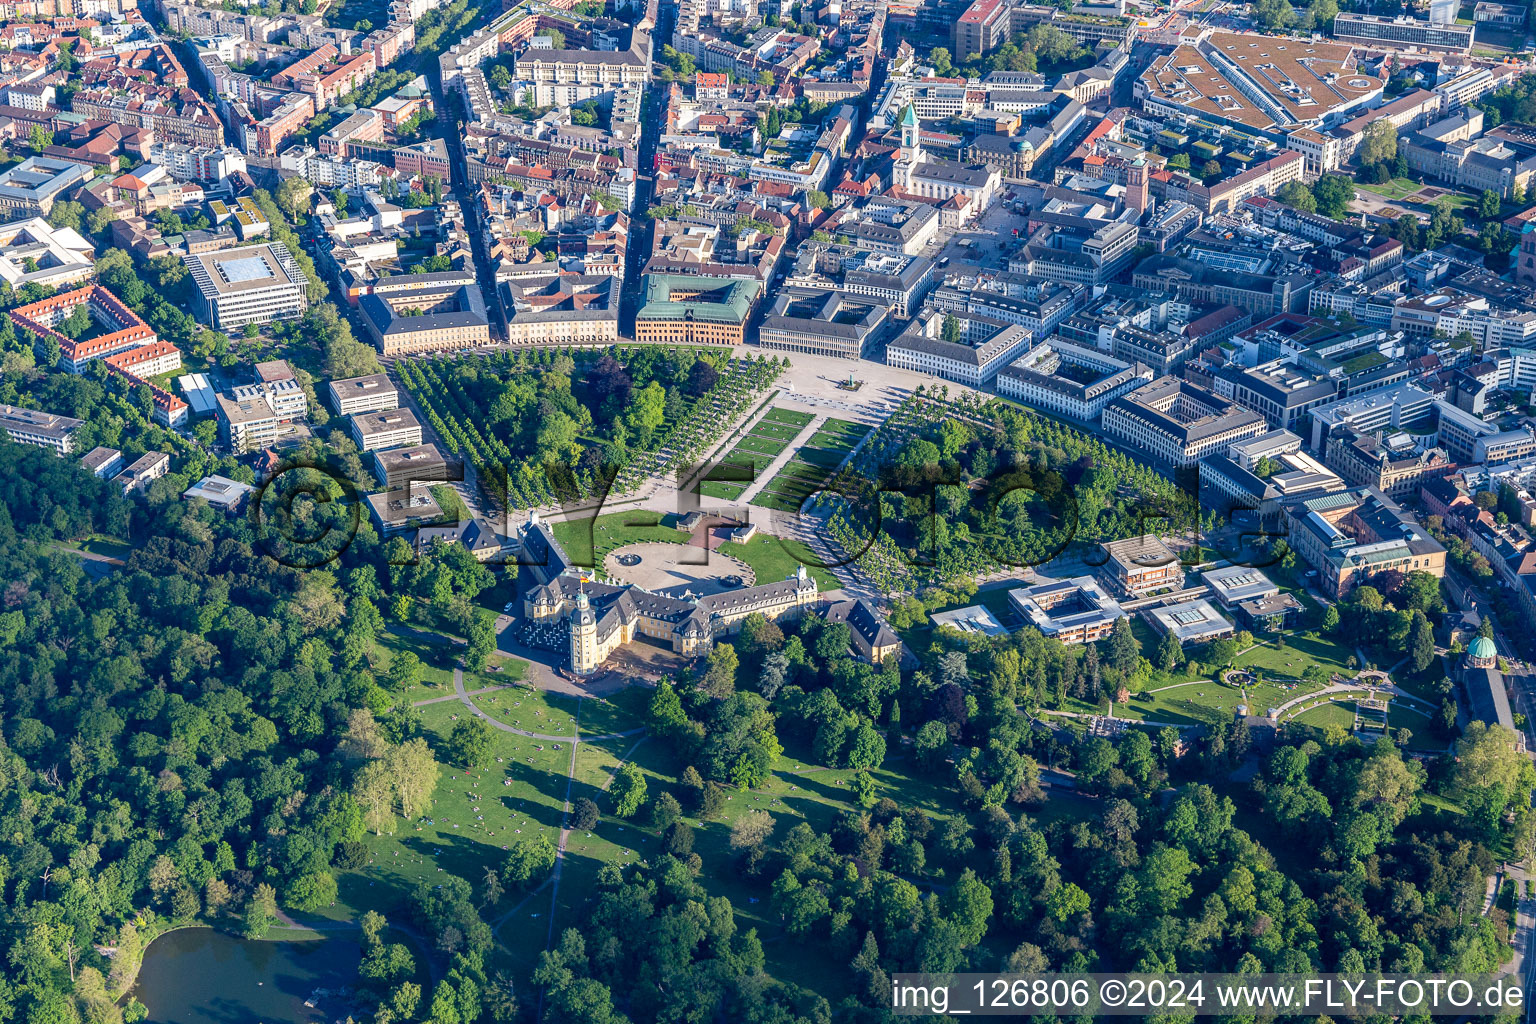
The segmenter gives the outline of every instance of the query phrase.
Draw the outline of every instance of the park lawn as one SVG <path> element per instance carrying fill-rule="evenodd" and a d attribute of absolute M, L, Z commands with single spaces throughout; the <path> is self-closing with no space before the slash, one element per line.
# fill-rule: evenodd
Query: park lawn
<path fill-rule="evenodd" d="M 765 420 L 753 425 L 748 431 L 747 437 L 755 436 L 788 442 L 794 439 L 803 428 L 797 425 L 790 425 L 782 423 L 770 422 Z"/>
<path fill-rule="evenodd" d="M 768 465 L 773 461 L 774 456 L 738 447 L 725 455 L 719 462 L 721 465 L 728 464 L 746 467 L 750 465 L 752 475 L 754 479 L 763 472 Z"/>
<path fill-rule="evenodd" d="M 769 489 L 765 489 L 756 496 L 750 503 L 752 505 L 790 513 L 797 512 L 804 498 L 803 494 L 797 497 L 792 495 L 785 495 Z"/>
<path fill-rule="evenodd" d="M 737 443 L 736 450 L 771 456 L 775 456 L 779 454 L 787 447 L 789 442 L 753 434 L 748 434 Z"/>
<path fill-rule="evenodd" d="M 1277 649 L 1272 638 L 1261 639 L 1255 647 L 1237 658 L 1236 667 L 1261 670 L 1266 679 L 1299 680 L 1308 667 L 1316 665 L 1329 673 L 1337 673 L 1344 676 L 1353 676 L 1354 672 L 1346 664 L 1352 653 L 1326 641 L 1297 635 L 1286 636 L 1286 647 Z"/>
<path fill-rule="evenodd" d="M 782 407 L 775 406 L 770 408 L 764 416 L 763 420 L 771 421 L 793 425 L 797 427 L 802 427 L 814 418 L 814 414 L 801 411 L 787 409 Z"/>
<path fill-rule="evenodd" d="M 746 544 L 731 542 L 722 543 L 717 550 L 721 554 L 737 558 L 752 568 L 758 584 L 778 582 L 794 574 L 802 563 L 821 590 L 835 589 L 841 586 L 832 573 L 819 564 L 820 560 L 799 542 L 760 533 Z"/>
<path fill-rule="evenodd" d="M 747 490 L 747 485 L 717 481 L 705 481 L 700 484 L 699 493 L 704 496 L 729 501 L 737 499 Z"/>
<path fill-rule="evenodd" d="M 361 870 L 339 872 L 337 905 L 320 910 L 317 915 L 334 920 L 355 920 L 367 910 L 376 910 L 398 921 L 405 917 L 409 892 L 421 880 L 432 882 L 440 873 L 457 874 L 478 890 L 487 867 L 501 868 L 506 855 L 502 848 L 518 837 L 544 831 L 553 843 L 558 842 L 570 748 L 555 752 L 548 743 L 496 730 L 492 738 L 491 766 L 469 776 L 457 767 L 439 762 L 439 781 L 426 817 L 434 824 L 398 820 L 393 833 L 365 836 L 371 862 Z M 421 721 L 427 742 L 438 751 L 455 723 L 468 713 L 454 702 L 421 708 Z M 482 912 L 490 922 L 510 908 L 516 898 L 508 896 L 499 906 Z"/>
<path fill-rule="evenodd" d="M 454 691 L 452 669 L 458 658 L 457 649 L 417 635 L 405 635 L 384 629 L 376 637 L 367 659 L 376 677 L 386 675 L 394 657 L 403 652 L 413 652 L 420 660 L 422 667 L 418 683 L 399 691 L 390 690 L 403 702 L 408 703 L 451 695 Z"/>
<path fill-rule="evenodd" d="M 554 523 L 551 527 L 555 537 L 575 565 L 589 567 L 601 564 L 603 556 L 618 547 L 637 542 L 684 543 L 689 536 L 664 523 L 661 513 L 637 509 Z"/>
<path fill-rule="evenodd" d="M 838 449 L 814 447 L 803 447 L 796 454 L 789 465 L 799 462 L 824 472 L 838 467 L 846 457 L 847 449 Z"/>
<path fill-rule="evenodd" d="M 1438 707 L 1443 696 L 1437 684 L 1447 677 L 1443 659 L 1436 657 L 1423 672 L 1415 672 L 1409 667 L 1403 667 L 1391 673 L 1392 680 L 1406 691 L 1425 700 Z"/>
<path fill-rule="evenodd" d="M 126 541 L 103 534 L 90 534 L 73 541 L 68 545 L 98 556 L 126 561 L 133 552 L 133 546 Z"/>
<path fill-rule="evenodd" d="M 1437 739 L 1431 734 L 1432 720 L 1429 712 L 1401 699 L 1394 699 L 1389 703 L 1388 716 L 1388 726 L 1394 733 L 1405 728 L 1412 735 L 1406 749 L 1429 752 L 1444 751 L 1448 745 L 1446 741 Z"/>
<path fill-rule="evenodd" d="M 1245 703 L 1240 689 L 1206 679 L 1183 684 L 1176 684 L 1170 688 L 1148 692 L 1116 705 L 1114 711 L 1116 717 L 1144 721 L 1154 724 L 1208 724 L 1231 721 L 1238 705 Z"/>
<path fill-rule="evenodd" d="M 1355 183 L 1357 188 L 1372 192 L 1390 199 L 1401 200 L 1416 193 L 1427 186 L 1406 178 L 1396 178 L 1387 182 L 1376 184 L 1369 184 L 1357 180 Z"/>
<path fill-rule="evenodd" d="M 499 722 L 511 727 L 552 736 L 575 737 L 578 698 L 554 693 L 528 686 L 478 695 L 470 699 L 475 706 Z"/>
<path fill-rule="evenodd" d="M 487 687 L 510 686 L 526 678 L 529 666 L 527 661 L 500 653 L 491 656 L 485 669 L 481 672 L 465 671 L 463 676 L 466 691 L 470 692 Z"/>
<path fill-rule="evenodd" d="M 1355 707 L 1354 700 L 1331 701 L 1293 716 L 1286 721 L 1321 730 L 1329 724 L 1339 724 L 1347 730 L 1352 728 L 1355 715 Z"/>
<path fill-rule="evenodd" d="M 605 697 L 592 697 L 582 703 L 579 723 L 581 735 L 602 735 L 627 731 L 646 726 L 648 718 L 648 710 L 653 690 L 648 686 L 638 682 Z"/>

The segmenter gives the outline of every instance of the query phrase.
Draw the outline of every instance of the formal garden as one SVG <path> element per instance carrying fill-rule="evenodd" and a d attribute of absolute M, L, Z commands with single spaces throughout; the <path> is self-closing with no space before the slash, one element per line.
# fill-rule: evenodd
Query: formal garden
<path fill-rule="evenodd" d="M 796 452 L 794 456 L 765 484 L 751 504 L 783 512 L 796 512 L 806 498 L 824 486 L 848 455 L 873 428 L 866 425 L 829 417 Z"/>
<path fill-rule="evenodd" d="M 739 498 L 759 475 L 791 444 L 813 418 L 812 414 L 773 406 L 745 431 L 730 450 L 716 461 L 720 464 L 711 469 L 709 476 L 700 486 L 700 493 L 705 496 L 730 501 Z"/>
<path fill-rule="evenodd" d="M 515 510 L 627 493 L 649 478 L 668 473 L 703 456 L 731 423 L 754 405 L 784 370 L 778 358 L 731 358 L 727 353 L 705 349 L 615 348 L 599 350 L 513 350 L 398 362 L 399 377 L 451 454 L 470 461 L 491 501 Z"/>
<path fill-rule="evenodd" d="M 822 488 L 814 510 L 827 519 L 826 535 L 840 545 L 872 588 L 887 594 L 909 593 L 921 587 L 1043 564 L 1063 552 L 1145 532 L 1147 514 L 1156 514 L 1160 527 L 1172 533 L 1192 529 L 1203 516 L 1195 502 L 1169 479 L 1093 435 L 1007 403 L 968 396 L 952 401 L 943 387 L 930 392 L 920 387 L 868 439 L 852 461 Z"/>

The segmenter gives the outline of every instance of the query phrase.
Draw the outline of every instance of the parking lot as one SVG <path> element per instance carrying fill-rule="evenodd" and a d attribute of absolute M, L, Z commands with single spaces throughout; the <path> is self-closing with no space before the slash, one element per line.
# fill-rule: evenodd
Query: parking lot
<path fill-rule="evenodd" d="M 950 260 L 942 269 L 951 270 L 954 263 L 969 263 L 993 268 L 1006 267 L 1007 259 L 1020 245 L 1020 239 L 1012 235 L 1015 229 L 1024 234 L 1027 222 L 1024 216 L 1009 211 L 1000 196 L 975 224 L 952 233 L 942 233 L 920 253 L 937 261 Z"/>

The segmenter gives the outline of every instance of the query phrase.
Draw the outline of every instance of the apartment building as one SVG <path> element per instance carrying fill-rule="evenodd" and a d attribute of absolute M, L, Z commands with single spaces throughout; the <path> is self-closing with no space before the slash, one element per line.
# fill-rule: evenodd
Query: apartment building
<path fill-rule="evenodd" d="M 169 472 L 171 462 L 169 454 L 150 450 L 130 465 L 116 478 L 116 482 L 121 483 L 124 495 L 147 488 L 150 483 L 164 476 Z"/>
<path fill-rule="evenodd" d="M 122 452 L 114 448 L 98 446 L 81 458 L 81 464 L 94 476 L 100 479 L 110 480 L 123 470 L 125 462 Z"/>

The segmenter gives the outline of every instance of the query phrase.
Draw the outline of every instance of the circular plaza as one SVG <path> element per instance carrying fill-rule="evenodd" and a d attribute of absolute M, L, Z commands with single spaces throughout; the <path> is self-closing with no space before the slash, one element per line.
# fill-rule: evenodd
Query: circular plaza
<path fill-rule="evenodd" d="M 613 582 L 636 586 L 652 592 L 678 597 L 687 592 L 699 597 L 754 585 L 756 580 L 752 569 L 739 559 L 689 543 L 642 542 L 623 546 L 608 553 L 603 560 L 605 577 Z"/>

